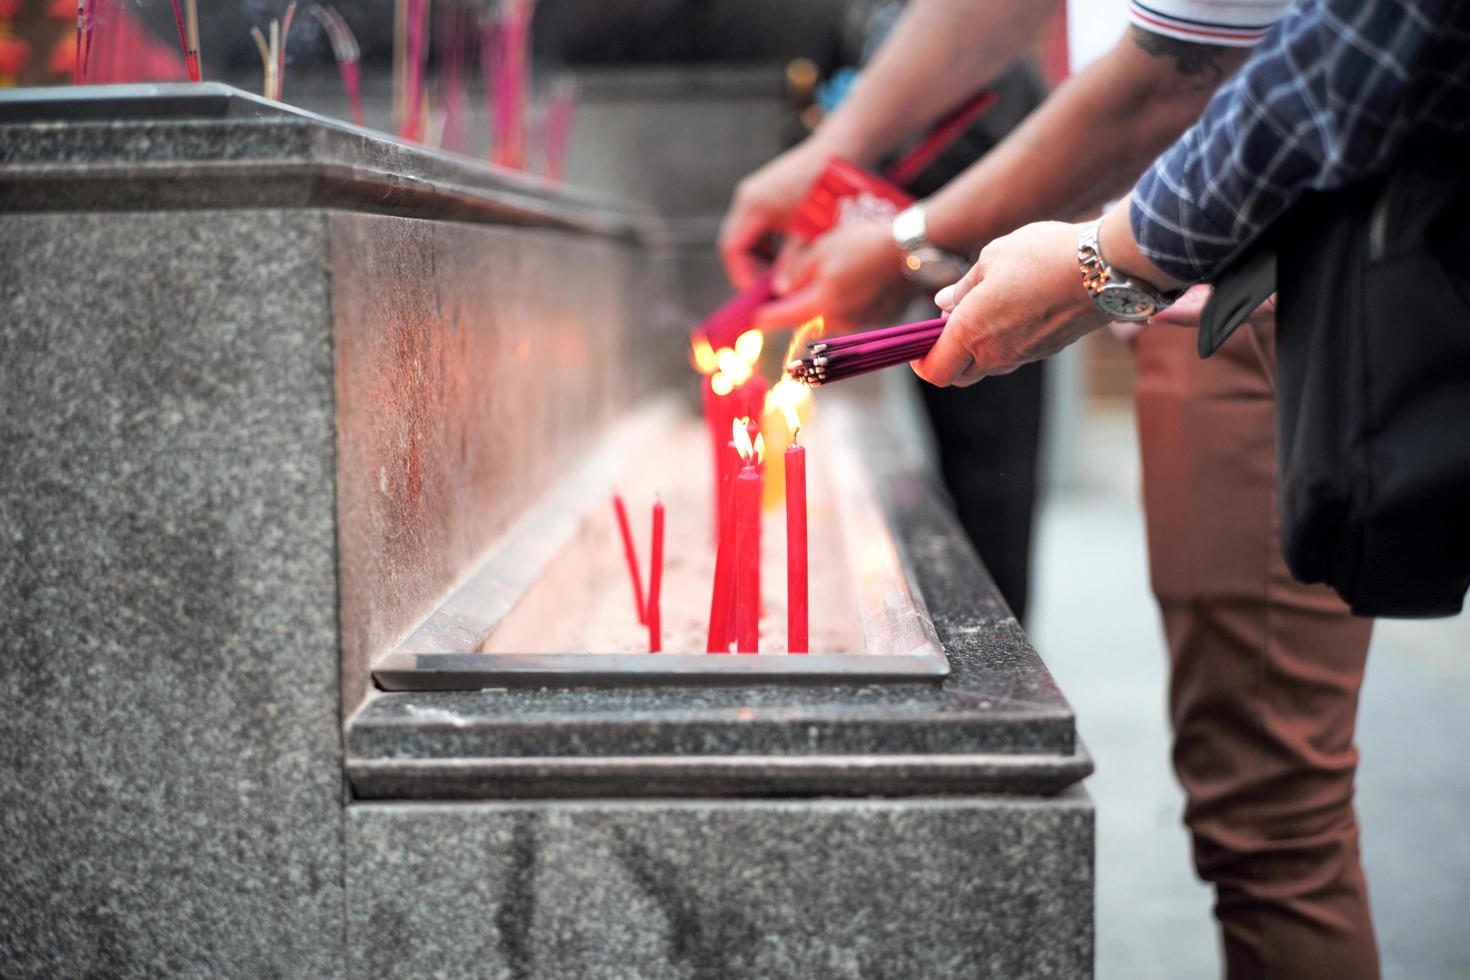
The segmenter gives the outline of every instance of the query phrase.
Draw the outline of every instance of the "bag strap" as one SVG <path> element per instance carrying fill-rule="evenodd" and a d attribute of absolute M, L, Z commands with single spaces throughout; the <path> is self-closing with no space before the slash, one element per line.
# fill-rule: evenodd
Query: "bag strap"
<path fill-rule="evenodd" d="M 1238 248 L 1225 265 L 1215 281 L 1213 292 L 1201 315 L 1198 334 L 1198 353 L 1202 359 L 1210 357 L 1221 346 L 1258 306 L 1269 298 L 1277 289 L 1277 251 L 1274 236 L 1263 232 Z"/>

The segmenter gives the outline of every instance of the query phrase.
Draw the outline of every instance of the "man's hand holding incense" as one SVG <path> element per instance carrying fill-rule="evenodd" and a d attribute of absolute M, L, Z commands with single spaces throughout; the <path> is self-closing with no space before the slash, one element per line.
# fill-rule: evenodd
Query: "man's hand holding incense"
<path fill-rule="evenodd" d="M 960 281 L 938 293 L 936 304 L 951 315 L 942 335 L 929 354 L 912 366 L 919 376 L 933 384 L 967 386 L 989 375 L 1008 373 L 1026 363 L 1048 357 L 1108 322 L 1109 318 L 1095 306 L 1083 285 L 1077 262 L 1077 242 L 1083 226 L 1058 222 L 1037 222 L 991 242 Z"/>
<path fill-rule="evenodd" d="M 843 333 L 863 326 L 894 321 L 919 291 L 902 273 L 903 254 L 893 239 L 887 221 L 851 221 L 840 225 L 816 240 L 784 253 L 776 266 L 773 284 L 778 299 L 766 304 L 757 312 L 757 326 L 769 330 L 801 323 L 821 314 L 829 333 Z"/>

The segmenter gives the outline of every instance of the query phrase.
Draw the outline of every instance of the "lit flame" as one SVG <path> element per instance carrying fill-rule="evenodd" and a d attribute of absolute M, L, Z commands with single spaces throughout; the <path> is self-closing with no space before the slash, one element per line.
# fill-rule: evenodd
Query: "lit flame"
<path fill-rule="evenodd" d="M 705 375 L 713 375 L 718 369 L 718 360 L 714 350 L 703 333 L 697 333 L 691 343 L 691 360 L 697 371 Z"/>
<path fill-rule="evenodd" d="M 764 452 L 764 438 L 757 430 L 753 443 L 749 431 L 755 426 L 747 416 L 732 420 L 732 441 L 736 450 L 742 461 L 749 463 L 753 460 L 759 462 L 763 460 Z"/>
<path fill-rule="evenodd" d="M 742 417 L 732 420 L 732 441 L 737 452 L 742 460 L 749 460 L 754 450 L 748 430 L 748 426 L 750 421 L 748 417 Z"/>
<path fill-rule="evenodd" d="M 804 354 L 806 345 L 814 338 L 822 336 L 825 331 L 825 325 L 823 317 L 819 315 L 802 325 L 794 331 L 783 362 L 788 364 Z"/>
<path fill-rule="evenodd" d="M 806 385 L 789 377 L 784 377 L 767 392 L 765 403 L 766 411 L 779 410 L 784 417 L 793 441 L 800 427 L 799 406 L 811 396 L 811 389 Z"/>
<path fill-rule="evenodd" d="M 728 377 L 722 373 L 716 372 L 711 378 L 710 384 L 714 394 L 721 397 L 729 395 L 734 390 L 734 385 Z"/>
<path fill-rule="evenodd" d="M 764 338 L 762 332 L 757 329 L 751 329 L 741 333 L 735 342 L 734 350 L 748 365 L 754 365 L 759 358 L 763 347 Z"/>
<path fill-rule="evenodd" d="M 731 384 L 737 386 L 744 384 L 752 375 L 752 367 L 736 351 L 730 348 L 721 348 L 716 354 L 718 368 L 721 374 L 727 377 Z"/>

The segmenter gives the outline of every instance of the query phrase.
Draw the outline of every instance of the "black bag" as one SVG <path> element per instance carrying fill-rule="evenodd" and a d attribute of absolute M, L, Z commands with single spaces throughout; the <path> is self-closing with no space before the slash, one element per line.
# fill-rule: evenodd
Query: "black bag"
<path fill-rule="evenodd" d="M 1464 141 L 1406 152 L 1391 172 L 1339 191 L 1306 194 L 1228 264 L 1201 319 L 1200 355 L 1207 358 L 1260 302 L 1277 292 L 1277 447 L 1281 543 L 1288 568 L 1300 582 L 1328 582 L 1359 615 L 1402 617 L 1448 616 L 1459 613 L 1470 581 L 1470 182 Z"/>

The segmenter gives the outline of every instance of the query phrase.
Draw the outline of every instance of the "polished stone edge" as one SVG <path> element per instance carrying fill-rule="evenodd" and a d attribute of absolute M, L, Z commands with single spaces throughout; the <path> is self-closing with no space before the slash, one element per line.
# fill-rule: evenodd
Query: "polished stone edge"
<path fill-rule="evenodd" d="M 491 167 L 474 158 L 429 149 L 215 83 L 26 89 L 0 93 L 0 211 L 113 210 L 251 207 L 333 207 L 417 217 L 550 225 L 624 237 L 658 233 L 659 224 L 653 213 L 578 188 L 550 183 L 538 176 Z"/>
<path fill-rule="evenodd" d="M 351 759 L 346 768 L 355 798 L 364 800 L 409 799 L 442 800 L 605 797 L 610 798 L 689 797 L 891 797 L 977 794 L 1052 795 L 1074 784 L 1091 772 L 1091 759 L 1082 747 L 1072 756 L 989 753 L 930 755 L 662 756 L 576 758 Z"/>
<path fill-rule="evenodd" d="M 810 704 L 795 698 L 784 704 L 774 698 L 738 708 L 673 706 L 666 697 L 658 708 L 638 704 L 620 710 L 588 710 L 586 701 L 555 713 L 530 711 L 512 690 L 501 701 L 502 713 L 474 716 L 450 711 L 433 695 L 408 695 L 407 716 L 381 717 L 375 704 L 369 704 L 351 725 L 347 741 L 351 757 L 433 760 L 473 757 L 505 759 L 686 756 L 791 757 L 995 753 L 1045 756 L 1073 754 L 1076 742 L 1071 716 L 1056 710 L 990 708 L 959 712 L 931 703 L 914 704 L 901 699 L 889 704 L 858 703 Z"/>
<path fill-rule="evenodd" d="M 14 165 L 0 168 L 0 213 L 91 212 L 99 211 L 233 209 L 332 209 L 401 217 L 543 227 L 602 235 L 635 242 L 656 234 L 656 224 L 573 206 L 558 206 L 504 192 L 428 180 L 387 171 L 333 163 L 228 161 L 196 163 Z M 8 136 L 0 127 L 0 141 Z"/>
<path fill-rule="evenodd" d="M 389 692 L 436 691 L 463 691 L 490 688 L 568 686 L 646 686 L 651 684 L 716 685 L 909 682 L 937 684 L 948 671 L 943 659 L 916 654 L 875 655 L 871 654 L 793 655 L 783 653 L 750 655 L 671 654 L 529 653 L 392 653 L 373 665 L 373 677 L 380 687 Z"/>

